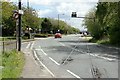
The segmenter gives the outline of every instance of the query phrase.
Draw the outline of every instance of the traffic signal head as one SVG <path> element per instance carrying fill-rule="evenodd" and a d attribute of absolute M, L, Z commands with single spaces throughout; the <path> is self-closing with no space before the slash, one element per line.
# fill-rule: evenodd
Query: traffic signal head
<path fill-rule="evenodd" d="M 72 17 L 77 17 L 77 16 L 76 12 L 72 12 L 71 18 Z"/>

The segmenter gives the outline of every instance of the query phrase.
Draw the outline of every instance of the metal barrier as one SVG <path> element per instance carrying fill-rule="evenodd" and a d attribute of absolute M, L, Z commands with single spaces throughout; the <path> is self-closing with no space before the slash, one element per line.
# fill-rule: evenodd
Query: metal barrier
<path fill-rule="evenodd" d="M 9 38 L 11 37 L 8 38 L 7 36 L 7 38 L 3 37 L 2 38 L 0 42 L 0 51 L 4 52 L 3 53 L 7 51 L 10 51 L 17 48 L 17 42 L 14 37 Z M 14 39 L 13 40 L 13 38 L 14 38 Z"/>

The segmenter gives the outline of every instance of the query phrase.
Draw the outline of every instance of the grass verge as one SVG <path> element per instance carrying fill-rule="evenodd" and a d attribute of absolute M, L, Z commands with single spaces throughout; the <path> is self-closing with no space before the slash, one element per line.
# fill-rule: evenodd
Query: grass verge
<path fill-rule="evenodd" d="M 98 40 L 97 43 L 100 44 L 109 45 L 110 43 L 110 41 L 108 40 Z"/>
<path fill-rule="evenodd" d="M 15 51 L 17 50 L 13 50 L 10 52 L 6 52 L 2 54 L 2 67 L 3 65 L 2 74 L 2 78 L 19 78 L 21 74 L 24 64 L 24 59 L 25 61 L 23 53 L 19 52 Z"/>

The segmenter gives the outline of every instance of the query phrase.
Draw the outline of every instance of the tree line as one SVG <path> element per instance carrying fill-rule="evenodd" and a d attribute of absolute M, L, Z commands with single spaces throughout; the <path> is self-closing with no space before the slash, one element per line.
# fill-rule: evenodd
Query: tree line
<path fill-rule="evenodd" d="M 57 32 L 55 31 L 60 30 L 61 32 L 61 33 L 65 34 L 69 34 L 76 33 L 80 32 L 79 29 L 77 29 L 67 24 L 66 22 L 59 20 L 59 27 L 58 24 L 58 20 L 49 18 L 42 18 L 38 17 L 37 11 L 34 9 L 30 7 L 31 8 L 28 8 L 24 6 L 22 6 L 22 11 L 23 9 L 24 13 L 22 16 L 22 33 L 23 33 L 29 28 L 33 29 L 32 30 L 32 32 L 39 32 L 40 29 L 42 33 L 47 33 L 51 34 Z M 15 34 L 16 28 L 16 21 L 13 17 L 13 12 L 14 10 L 18 10 L 18 6 L 13 3 L 8 2 L 4 2 L 0 1 L 0 4 L 2 4 L 1 7 L 2 10 L 0 10 L 0 14 L 2 14 L 2 20 L 1 18 L 0 22 L 2 25 L 2 35 L 5 36 L 13 36 Z"/>
<path fill-rule="evenodd" d="M 43 20 L 41 24 L 41 28 L 42 26 L 41 30 L 43 30 L 40 32 L 45 33 L 50 33 L 48 34 L 52 33 L 56 33 L 59 32 L 63 34 L 71 34 L 78 33 L 81 31 L 79 29 L 72 27 L 65 22 L 61 20 L 60 19 L 58 24 L 58 20 L 50 18 L 43 18 Z"/>
<path fill-rule="evenodd" d="M 89 32 L 90 32 L 94 39 L 99 40 L 106 40 L 111 43 L 114 44 L 120 45 L 120 34 L 119 36 L 120 30 L 120 2 L 99 2 L 95 8 L 90 10 L 88 14 L 86 14 L 86 17 L 94 18 L 92 19 L 84 19 L 84 23 L 83 25 L 87 27 Z"/>

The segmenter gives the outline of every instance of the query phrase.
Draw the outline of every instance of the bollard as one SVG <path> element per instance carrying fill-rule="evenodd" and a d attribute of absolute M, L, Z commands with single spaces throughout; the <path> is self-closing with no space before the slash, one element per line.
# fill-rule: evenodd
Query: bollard
<path fill-rule="evenodd" d="M 5 48 L 4 41 L 4 36 L 3 38 L 3 54 L 5 52 Z"/>

